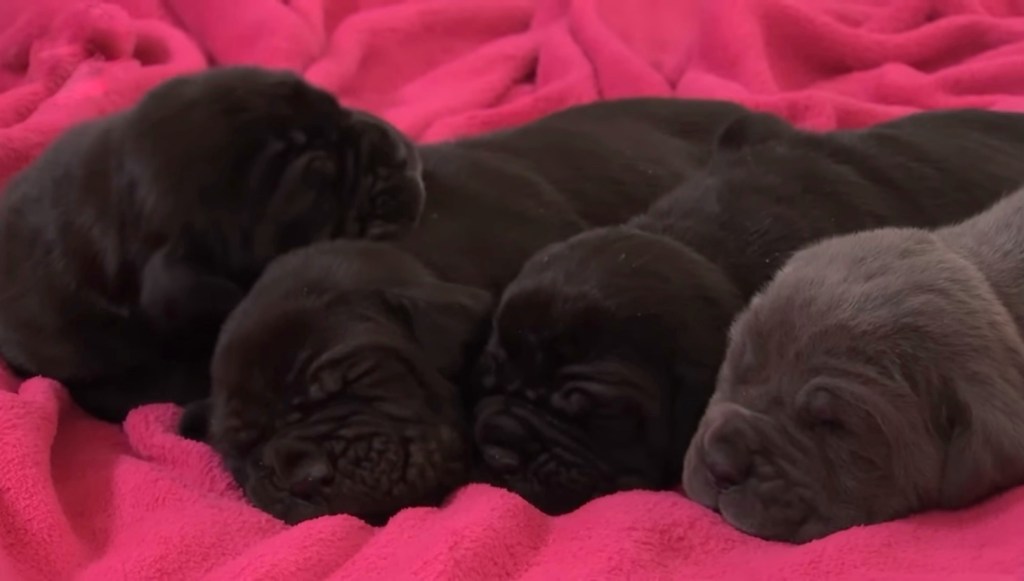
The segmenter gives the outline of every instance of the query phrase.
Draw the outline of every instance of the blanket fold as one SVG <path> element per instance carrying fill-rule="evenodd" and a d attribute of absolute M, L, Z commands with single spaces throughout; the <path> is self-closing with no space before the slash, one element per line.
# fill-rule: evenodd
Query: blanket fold
<path fill-rule="evenodd" d="M 420 141 L 443 140 L 520 124 L 562 108 L 599 99 L 646 95 L 729 99 L 784 116 L 813 130 L 862 126 L 922 109 L 966 106 L 1024 111 L 1024 4 L 1009 0 L 465 0 L 6 0 L 0 7 L 0 186 L 63 130 L 78 122 L 130 106 L 149 88 L 175 75 L 221 64 L 252 64 L 298 71 L 348 104 L 381 114 Z M 173 434 L 180 410 L 167 404 L 139 407 L 121 427 L 99 423 L 77 410 L 60 385 L 42 377 L 20 382 L 0 371 L 0 579 L 505 579 L 934 579 L 1021 579 L 1024 575 L 1024 487 L 965 511 L 919 515 L 901 521 L 846 531 L 801 547 L 764 542 L 732 530 L 715 516 L 674 492 L 630 492 L 603 498 L 560 518 L 547 517 L 508 492 L 476 484 L 460 490 L 441 508 L 408 508 L 379 529 L 342 514 L 290 527 L 248 506 L 210 449 Z"/>

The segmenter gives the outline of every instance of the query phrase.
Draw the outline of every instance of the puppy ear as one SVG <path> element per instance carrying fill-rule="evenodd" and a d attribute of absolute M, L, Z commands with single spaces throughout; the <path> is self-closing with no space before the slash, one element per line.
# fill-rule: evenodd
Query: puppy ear
<path fill-rule="evenodd" d="M 1020 421 L 997 412 L 992 413 L 973 410 L 959 398 L 953 397 L 944 404 L 945 419 L 948 432 L 948 441 L 940 491 L 941 507 L 953 509 L 964 507 L 977 502 L 989 495 L 1021 482 L 1024 477 L 1024 453 L 1021 446 L 1022 429 L 1016 424 Z"/>
<path fill-rule="evenodd" d="M 750 113 L 739 116 L 728 123 L 719 133 L 716 139 L 716 149 L 726 151 L 735 150 L 763 144 L 796 131 L 787 122 L 776 116 L 765 113 Z"/>
<path fill-rule="evenodd" d="M 210 423 L 211 405 L 209 397 L 186 405 L 178 424 L 178 432 L 182 437 L 199 442 L 207 442 L 209 433 Z"/>
<path fill-rule="evenodd" d="M 461 371 L 466 349 L 479 339 L 491 313 L 493 299 L 489 293 L 478 288 L 439 282 L 413 288 L 387 290 L 384 295 L 385 301 L 407 324 L 413 338 L 424 351 L 432 365 L 443 374 L 449 375 Z"/>
<path fill-rule="evenodd" d="M 224 278 L 204 273 L 185 260 L 173 257 L 173 253 L 166 247 L 155 253 L 146 264 L 141 277 L 140 309 L 154 327 L 162 333 L 173 334 L 184 332 L 208 325 L 217 326 L 243 298 L 244 294 L 241 288 Z"/>

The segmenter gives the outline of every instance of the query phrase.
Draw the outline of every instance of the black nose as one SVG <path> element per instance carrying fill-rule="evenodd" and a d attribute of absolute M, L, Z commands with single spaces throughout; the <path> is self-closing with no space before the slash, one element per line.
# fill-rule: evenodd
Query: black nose
<path fill-rule="evenodd" d="M 264 451 L 264 461 L 273 471 L 280 486 L 296 497 L 309 500 L 334 481 L 334 469 L 328 458 L 313 446 L 288 442 L 278 442 L 267 446 Z"/>
<path fill-rule="evenodd" d="M 498 446 L 483 446 L 482 449 L 484 460 L 489 466 L 500 473 L 516 473 L 521 467 L 521 458 L 519 454 L 513 450 Z"/>
<path fill-rule="evenodd" d="M 498 473 L 506 475 L 520 471 L 528 465 L 531 457 L 536 453 L 538 444 L 529 427 L 513 415 L 499 412 L 482 417 L 477 427 L 477 439 L 483 459 L 487 466 Z"/>
<path fill-rule="evenodd" d="M 293 475 L 294 477 L 288 485 L 288 489 L 289 493 L 299 498 L 308 499 L 315 496 L 322 490 L 333 482 L 333 471 L 327 463 L 318 461 L 304 466 Z"/>
<path fill-rule="evenodd" d="M 707 471 L 713 486 L 720 491 L 728 490 L 746 482 L 751 475 L 753 464 L 753 454 L 750 446 L 746 439 L 747 435 L 742 425 L 744 419 L 740 412 L 727 412 L 719 415 L 712 424 L 704 438 L 703 456 Z"/>

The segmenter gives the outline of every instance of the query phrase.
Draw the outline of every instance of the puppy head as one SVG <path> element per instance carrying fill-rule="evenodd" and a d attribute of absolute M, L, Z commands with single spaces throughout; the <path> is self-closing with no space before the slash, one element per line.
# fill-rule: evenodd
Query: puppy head
<path fill-rule="evenodd" d="M 451 379 L 489 312 L 490 295 L 480 290 L 439 282 L 410 256 L 382 244 L 334 242 L 297 251 L 274 262 L 225 325 L 212 362 L 213 386 L 208 437 L 253 504 L 290 523 L 326 514 L 347 513 L 378 523 L 405 506 L 439 503 L 448 492 L 465 481 L 470 458 L 461 397 Z M 196 434 L 203 432 L 187 420 L 182 427 Z"/>
<path fill-rule="evenodd" d="M 391 125 L 368 114 L 341 108 L 332 96 L 290 73 L 235 66 L 177 78 L 154 89 L 133 109 L 124 114 L 117 139 L 124 152 L 116 175 L 119 207 L 135 209 L 122 228 L 135 233 L 133 243 L 141 254 L 143 307 L 160 324 L 204 315 L 178 314 L 185 306 L 201 304 L 203 296 L 225 297 L 224 279 L 245 288 L 271 259 L 291 249 L 320 240 L 343 237 L 384 238 L 399 236 L 414 226 L 425 202 L 417 149 Z"/>
<path fill-rule="evenodd" d="M 961 506 L 993 490 L 1000 479 L 1000 462 L 1013 454 L 1002 409 L 1018 409 L 1024 349 L 1011 319 L 978 270 L 948 249 L 933 234 L 914 230 L 881 230 L 827 241 L 796 254 L 735 322 L 716 391 L 685 458 L 684 485 L 687 496 L 717 511 L 737 529 L 768 539 L 803 542 L 855 525 L 879 522 L 927 508 Z"/>
<path fill-rule="evenodd" d="M 482 396 L 476 408 L 475 437 L 484 461 L 497 481 L 549 513 L 568 512 L 600 494 L 635 488 L 660 488 L 678 478 L 682 453 L 710 394 L 729 322 L 741 305 L 737 294 L 714 266 L 680 244 L 622 226 L 589 232 L 548 248 L 530 260 L 502 298 L 478 376 Z"/>

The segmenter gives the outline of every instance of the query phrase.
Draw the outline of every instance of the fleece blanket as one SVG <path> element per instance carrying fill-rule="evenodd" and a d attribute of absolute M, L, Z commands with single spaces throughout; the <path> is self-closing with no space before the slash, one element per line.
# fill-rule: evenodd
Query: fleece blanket
<path fill-rule="evenodd" d="M 783 115 L 804 127 L 820 129 L 861 126 L 921 109 L 962 106 L 1024 110 L 1024 3 L 1013 0 L 183 0 L 3 0 L 0 4 L 0 185 L 70 124 L 127 106 L 153 85 L 174 75 L 218 64 L 246 63 L 294 69 L 349 104 L 381 114 L 421 141 L 439 140 L 517 124 L 570 105 L 600 99 L 645 95 L 724 98 Z M 75 408 L 59 384 L 41 377 L 20 383 L 0 370 L 0 579 L 451 579 L 936 579 L 1024 579 L 1024 488 L 1013 490 L 966 511 L 920 515 L 897 522 L 854 529 L 800 547 L 748 538 L 723 524 L 716 516 L 672 492 L 631 492 L 600 499 L 569 515 L 550 519 L 509 493 L 482 485 L 467 486 L 438 508 L 410 508 L 379 529 L 342 514 L 290 527 L 248 506 L 208 448 L 174 435 L 177 407 L 156 404 L 135 410 L 121 427 L 92 420 Z"/>

